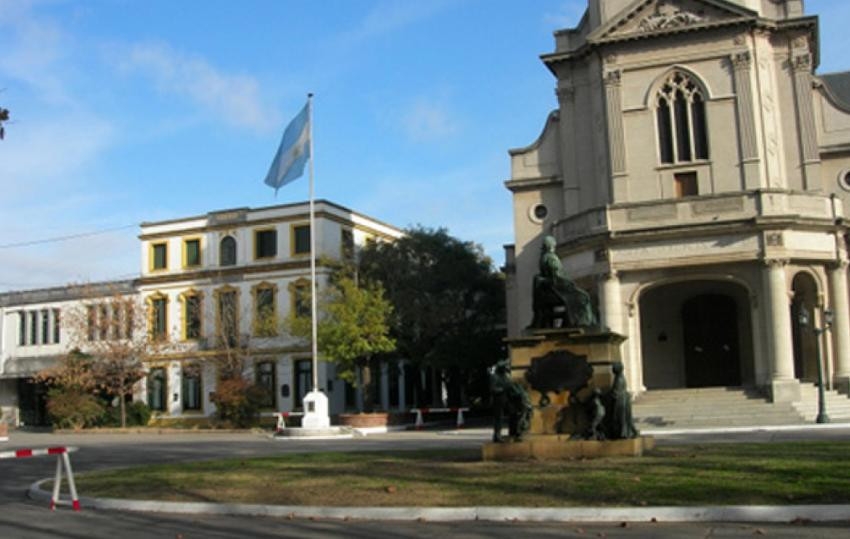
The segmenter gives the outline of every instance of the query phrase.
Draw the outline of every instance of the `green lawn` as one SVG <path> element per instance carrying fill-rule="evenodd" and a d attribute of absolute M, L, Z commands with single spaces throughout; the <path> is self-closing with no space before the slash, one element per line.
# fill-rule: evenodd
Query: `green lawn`
<path fill-rule="evenodd" d="M 723 444 L 662 447 L 641 458 L 611 458 L 554 462 L 529 461 L 505 463 L 481 462 L 479 450 L 461 450 L 287 454 L 271 458 L 219 460 L 187 464 L 159 465 L 85 474 L 78 477 L 78 488 L 84 496 L 117 497 L 179 501 L 203 501 L 291 505 L 364 506 L 482 506 L 505 505 L 530 506 L 616 506 L 849 503 L 850 499 L 850 443 L 801 442 L 768 444 Z"/>

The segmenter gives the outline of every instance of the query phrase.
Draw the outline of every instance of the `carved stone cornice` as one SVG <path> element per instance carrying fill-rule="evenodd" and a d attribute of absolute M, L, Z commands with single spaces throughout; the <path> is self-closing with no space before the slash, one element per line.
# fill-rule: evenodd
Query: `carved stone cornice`
<path fill-rule="evenodd" d="M 752 65 L 752 56 L 750 51 L 744 51 L 735 53 L 730 56 L 731 61 L 733 66 L 735 70 L 749 70 Z"/>
<path fill-rule="evenodd" d="M 622 74 L 622 70 L 610 70 L 605 73 L 604 78 L 604 82 L 606 86 L 620 86 L 621 82 Z"/>
<path fill-rule="evenodd" d="M 811 72 L 812 68 L 812 58 L 811 54 L 805 53 L 807 54 L 797 54 L 792 57 L 791 61 L 792 67 L 795 72 Z"/>

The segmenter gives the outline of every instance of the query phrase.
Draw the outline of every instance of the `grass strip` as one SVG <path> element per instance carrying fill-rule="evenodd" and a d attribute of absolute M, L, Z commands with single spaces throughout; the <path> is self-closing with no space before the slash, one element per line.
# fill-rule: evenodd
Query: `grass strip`
<path fill-rule="evenodd" d="M 289 454 L 266 458 L 222 460 L 148 466 L 83 474 L 77 479 L 80 492 L 87 496 L 205 502 L 340 506 L 517 506 L 540 507 L 587 506 L 672 506 L 749 504 L 819 504 L 850 503 L 850 442 L 790 442 L 762 444 L 713 444 L 661 447 L 641 458 L 610 458 L 564 461 L 481 462 L 479 450 L 458 450 Z"/>

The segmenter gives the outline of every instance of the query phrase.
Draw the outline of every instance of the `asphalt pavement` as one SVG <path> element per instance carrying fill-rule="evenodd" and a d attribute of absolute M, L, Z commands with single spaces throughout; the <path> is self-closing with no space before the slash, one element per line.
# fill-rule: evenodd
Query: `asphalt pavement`
<path fill-rule="evenodd" d="M 497 522 L 465 522 L 447 523 L 302 520 L 282 518 L 183 515 L 84 510 L 78 514 L 63 508 L 51 513 L 42 503 L 29 500 L 25 492 L 32 482 L 53 475 L 55 462 L 52 457 L 0 460 L 0 539 L 32 538 L 128 538 L 168 537 L 176 539 L 242 537 L 426 537 L 443 536 L 467 538 L 480 537 L 743 537 L 763 536 L 797 538 L 850 537 L 850 523 L 765 524 L 707 523 L 658 524 L 654 523 L 600 524 Z M 71 457 L 75 473 L 142 464 L 272 455 L 286 452 L 359 450 L 363 451 L 477 447 L 489 437 L 488 429 L 472 429 L 461 431 L 430 431 L 393 433 L 339 441 L 278 441 L 262 434 L 163 434 L 59 435 L 13 431 L 7 443 L 0 443 L 0 450 L 68 445 L 80 447 Z M 850 425 L 840 428 L 749 432 L 660 435 L 659 444 L 759 441 L 764 442 L 815 439 L 822 440 L 850 440 Z"/>

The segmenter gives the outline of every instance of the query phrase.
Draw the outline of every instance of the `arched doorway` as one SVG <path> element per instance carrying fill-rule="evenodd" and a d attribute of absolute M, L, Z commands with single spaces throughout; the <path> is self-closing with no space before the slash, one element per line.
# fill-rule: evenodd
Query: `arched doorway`
<path fill-rule="evenodd" d="M 641 329 L 641 358 L 644 384 L 647 389 L 660 389 L 755 385 L 751 307 L 748 290 L 743 286 L 731 281 L 715 281 L 703 279 L 670 283 L 651 288 L 642 293 L 639 300 Z"/>
<path fill-rule="evenodd" d="M 733 298 L 719 294 L 703 294 L 691 298 L 684 302 L 682 309 L 683 347 L 686 387 L 741 386 L 741 371 L 740 367 L 737 307 Z"/>
<path fill-rule="evenodd" d="M 817 338 L 811 328 L 812 324 L 817 326 L 820 322 L 815 313 L 818 302 L 818 287 L 813 277 L 809 273 L 802 272 L 796 274 L 792 281 L 793 300 L 791 306 L 792 334 L 795 378 L 814 383 L 817 379 Z M 804 311 L 808 314 L 809 328 L 802 328 L 799 321 L 800 315 Z"/>

